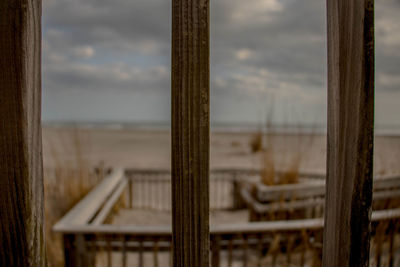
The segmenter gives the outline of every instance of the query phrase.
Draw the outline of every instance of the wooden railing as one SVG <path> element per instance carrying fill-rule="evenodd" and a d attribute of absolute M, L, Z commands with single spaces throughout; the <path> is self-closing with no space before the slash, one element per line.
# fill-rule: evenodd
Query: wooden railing
<path fill-rule="evenodd" d="M 252 185 L 248 184 L 243 185 L 240 189 L 240 193 L 241 197 L 250 211 L 249 217 L 250 221 L 271 220 L 287 220 L 299 218 L 315 218 L 323 216 L 325 204 L 325 181 L 321 180 L 311 180 L 306 182 L 297 184 L 291 184 L 272 186 L 266 186 L 258 182 Z M 400 201 L 400 175 L 388 175 L 386 176 L 378 177 L 374 179 L 373 206 L 373 210 L 379 210 L 399 207 Z"/>
<path fill-rule="evenodd" d="M 213 267 L 222 266 L 259 266 L 320 266 L 322 240 L 323 218 L 303 220 L 266 222 L 211 226 L 210 233 L 210 256 Z M 66 266 L 170 266 L 171 236 L 171 226 L 152 227 L 118 226 L 107 225 L 95 226 L 85 225 L 87 226 L 76 226 L 66 229 L 58 228 L 63 232 L 66 249 Z M 400 263 L 399 244 L 398 240 L 399 236 L 400 209 L 374 212 L 372 218 L 372 226 L 371 266 L 396 266 Z"/>
<path fill-rule="evenodd" d="M 54 230 L 63 234 L 65 259 L 66 266 L 171 266 L 171 226 L 120 226 L 103 224 L 117 201 L 123 197 L 131 208 L 145 208 L 164 211 L 170 203 L 164 200 L 170 199 L 169 184 L 169 171 L 129 170 L 116 169 L 95 188 L 54 226 Z M 239 224 L 210 225 L 210 259 L 213 266 L 280 266 L 319 266 L 322 252 L 322 240 L 323 218 L 284 221 L 254 222 Z M 371 258 L 371 266 L 390 263 L 388 266 L 397 266 L 400 262 L 399 228 L 400 224 L 400 209 L 373 211 Z M 253 170 L 214 170 L 210 176 L 211 207 L 215 209 L 233 209 L 238 201 L 239 184 L 245 181 L 257 181 L 258 173 Z"/>

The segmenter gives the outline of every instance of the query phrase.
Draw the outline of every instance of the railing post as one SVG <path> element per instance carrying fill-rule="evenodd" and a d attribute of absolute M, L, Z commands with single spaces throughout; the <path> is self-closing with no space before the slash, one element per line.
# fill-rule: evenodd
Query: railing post
<path fill-rule="evenodd" d="M 374 109 L 374 0 L 327 0 L 328 44 L 328 125 L 326 205 L 323 254 L 323 263 L 324 267 L 333 266 L 348 266 L 355 267 L 368 266 L 369 259 L 370 225 L 372 194 L 373 164 L 373 131 Z"/>
<path fill-rule="evenodd" d="M 233 210 L 237 210 L 246 208 L 246 204 L 243 200 L 241 196 L 240 189 L 241 191 L 241 184 L 242 182 L 237 180 L 235 176 L 235 179 L 232 180 L 233 185 Z"/>
<path fill-rule="evenodd" d="M 213 267 L 219 267 L 220 265 L 220 245 L 221 237 L 218 235 L 214 235 L 212 240 L 211 249 L 212 256 L 211 265 Z"/>
<path fill-rule="evenodd" d="M 131 210 L 133 207 L 133 185 L 132 178 L 130 177 L 126 179 L 128 179 L 128 198 L 129 204 L 128 206 Z"/>
<path fill-rule="evenodd" d="M 173 238 L 173 267 L 209 267 L 209 239 L 209 0 L 172 0 L 172 127 L 172 204 Z"/>
<path fill-rule="evenodd" d="M 63 235 L 64 249 L 64 258 L 65 266 L 67 267 L 71 267 L 76 266 L 77 260 L 77 255 L 75 246 L 74 241 L 75 243 L 75 235 L 69 234 L 65 234 Z"/>
<path fill-rule="evenodd" d="M 46 260 L 43 215 L 44 206 L 43 197 L 42 139 L 41 134 L 41 0 L 0 0 L 0 7 L 0 215 L 0 266 L 46 266 Z"/>

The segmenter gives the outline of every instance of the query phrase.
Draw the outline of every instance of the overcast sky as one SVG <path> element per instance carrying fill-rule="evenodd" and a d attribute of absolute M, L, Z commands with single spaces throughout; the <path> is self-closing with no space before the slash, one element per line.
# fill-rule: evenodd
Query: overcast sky
<path fill-rule="evenodd" d="M 171 0 L 43 0 L 43 117 L 45 121 L 115 121 L 138 122 L 168 122 L 170 115 L 170 70 Z M 261 123 L 272 109 L 276 122 L 322 123 L 326 122 L 326 20 L 325 0 L 211 0 L 211 120 L 215 123 Z M 378 0 L 376 4 L 376 120 L 378 124 L 400 125 L 400 0 Z"/>

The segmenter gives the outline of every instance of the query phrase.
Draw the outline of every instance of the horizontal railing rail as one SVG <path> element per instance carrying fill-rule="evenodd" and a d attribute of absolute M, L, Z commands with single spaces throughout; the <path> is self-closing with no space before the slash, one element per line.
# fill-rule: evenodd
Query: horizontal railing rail
<path fill-rule="evenodd" d="M 265 202 L 274 200 L 278 199 L 285 200 L 299 199 L 303 198 L 318 197 L 325 195 L 325 180 L 317 180 L 315 181 L 308 181 L 304 183 L 290 184 L 269 186 L 265 185 L 260 182 L 257 183 L 257 199 Z M 400 190 L 400 175 L 391 175 L 389 176 L 384 176 L 376 177 L 373 184 L 374 192 L 377 193 L 381 191 Z"/>

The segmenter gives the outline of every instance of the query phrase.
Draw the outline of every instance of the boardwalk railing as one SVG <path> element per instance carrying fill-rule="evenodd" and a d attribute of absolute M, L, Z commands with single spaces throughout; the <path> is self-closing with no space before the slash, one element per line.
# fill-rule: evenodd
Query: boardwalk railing
<path fill-rule="evenodd" d="M 136 209 L 165 210 L 171 210 L 171 174 L 169 170 L 154 170 L 132 169 L 127 169 L 124 174 L 128 180 L 128 203 L 129 207 Z M 242 206 L 239 193 L 239 187 L 241 182 L 255 182 L 259 181 L 259 170 L 251 169 L 216 169 L 211 171 L 210 176 L 210 210 L 235 209 Z M 299 179 L 313 179 L 322 180 L 324 175 L 312 173 L 302 173 Z"/>
<path fill-rule="evenodd" d="M 169 187 L 170 175 L 168 171 L 131 170 L 116 169 L 85 197 L 54 226 L 54 230 L 63 234 L 65 259 L 66 266 L 171 266 L 171 226 L 121 226 L 104 224 L 114 206 L 123 197 L 128 207 L 135 209 L 167 210 L 170 203 L 165 199 L 170 199 Z M 270 266 L 319 266 L 321 261 L 323 218 L 285 221 L 237 223 L 210 226 L 210 259 L 213 266 Z M 400 259 L 399 229 L 400 225 L 400 209 L 389 209 L 373 212 L 371 258 L 371 266 L 380 266 L 384 264 L 388 266 L 398 266 Z M 216 170 L 211 172 L 210 178 L 211 208 L 216 209 L 234 209 L 239 197 L 236 193 L 241 190 L 234 188 L 245 181 L 258 181 L 258 173 L 252 170 Z"/>
<path fill-rule="evenodd" d="M 271 220 L 285 220 L 303 218 L 315 218 L 323 216 L 325 204 L 325 180 L 309 180 L 306 182 L 295 184 L 291 184 L 272 186 L 265 186 L 259 182 L 252 186 L 248 184 L 240 188 L 240 193 L 241 197 L 250 211 L 250 221 Z M 386 176 L 378 177 L 374 179 L 373 205 L 373 210 L 381 210 L 399 207 L 400 201 L 400 175 L 388 175 Z"/>

